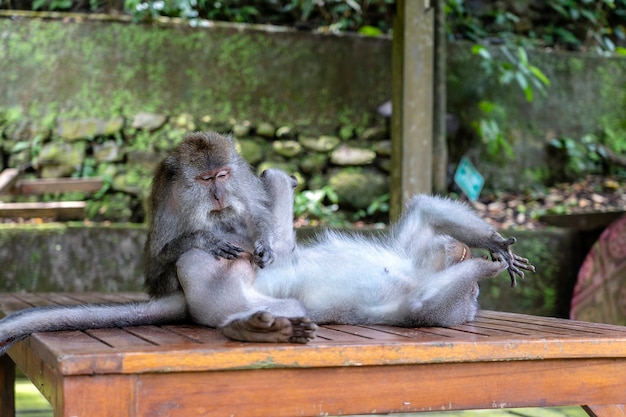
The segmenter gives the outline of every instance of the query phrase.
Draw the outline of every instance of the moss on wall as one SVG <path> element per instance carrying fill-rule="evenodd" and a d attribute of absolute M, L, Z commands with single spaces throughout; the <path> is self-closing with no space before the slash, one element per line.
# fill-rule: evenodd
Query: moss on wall
<path fill-rule="evenodd" d="M 106 117 L 124 112 L 132 114 L 141 111 L 173 113 L 188 112 L 200 116 L 207 114 L 219 119 L 271 119 L 280 124 L 295 124 L 319 133 L 335 129 L 341 123 L 363 126 L 379 104 L 389 98 L 390 66 L 388 58 L 389 40 L 356 36 L 342 37 L 306 34 L 287 30 L 272 32 L 225 24 L 194 28 L 187 25 L 146 25 L 85 20 L 69 21 L 26 19 L 0 19 L 0 32 L 11 34 L 0 41 L 0 85 L 4 86 L 0 99 L 1 106 L 22 106 L 29 115 L 57 111 L 69 117 L 99 116 Z"/>
<path fill-rule="evenodd" d="M 0 226 L 0 263 L 2 267 L 0 274 L 0 291 L 123 291 L 137 291 L 143 288 L 141 253 L 145 239 L 145 229 L 141 227 L 106 227 L 98 226 L 90 227 L 56 224 L 49 224 L 41 226 Z"/>

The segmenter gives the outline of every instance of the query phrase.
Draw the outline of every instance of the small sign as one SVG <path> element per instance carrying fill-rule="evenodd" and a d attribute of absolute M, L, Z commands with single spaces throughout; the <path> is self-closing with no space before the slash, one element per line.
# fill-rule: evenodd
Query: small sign
<path fill-rule="evenodd" d="M 455 182 L 467 196 L 472 201 L 476 201 L 478 198 L 484 184 L 484 179 L 483 177 L 466 157 L 462 157 L 457 168 L 454 178 Z"/>

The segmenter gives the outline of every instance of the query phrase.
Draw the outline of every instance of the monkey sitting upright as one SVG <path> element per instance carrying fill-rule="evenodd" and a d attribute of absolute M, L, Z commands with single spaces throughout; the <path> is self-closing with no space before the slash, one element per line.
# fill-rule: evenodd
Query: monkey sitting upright
<path fill-rule="evenodd" d="M 236 340 L 304 343 L 315 336 L 316 323 L 362 323 L 410 326 L 448 326 L 471 320 L 477 311 L 477 281 L 508 269 L 512 279 L 534 269 L 526 259 L 514 255 L 509 248 L 515 239 L 504 239 L 490 226 L 461 204 L 435 197 L 417 196 L 412 199 L 399 222 L 392 226 L 387 236 L 369 238 L 329 231 L 309 246 L 297 246 L 292 226 L 294 180 L 281 171 L 269 170 L 259 178 L 254 176 L 229 139 L 213 133 L 196 133 L 187 136 L 157 169 L 151 194 L 152 210 L 144 258 L 146 283 L 151 300 L 120 304 L 33 308 L 14 313 L 0 320 L 0 355 L 12 344 L 34 332 L 170 323 L 188 318 L 197 323 L 221 328 L 225 335 Z M 467 257 L 468 246 L 484 248 L 491 252 L 494 260 Z"/>

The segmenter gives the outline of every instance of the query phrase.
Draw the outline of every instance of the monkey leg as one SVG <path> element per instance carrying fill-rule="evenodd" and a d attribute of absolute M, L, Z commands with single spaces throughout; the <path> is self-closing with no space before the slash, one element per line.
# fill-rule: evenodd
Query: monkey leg
<path fill-rule="evenodd" d="M 187 301 L 189 314 L 194 322 L 211 327 L 222 328 L 223 334 L 236 340 L 256 342 L 291 342 L 304 343 L 315 336 L 316 325 L 306 318 L 304 309 L 298 301 L 293 299 L 277 299 L 261 294 L 252 286 L 255 278 L 256 270 L 252 265 L 250 257 L 231 260 L 215 257 L 199 249 L 192 249 L 181 256 L 177 263 L 177 273 Z"/>
<path fill-rule="evenodd" d="M 418 287 L 410 293 L 407 300 L 409 312 L 407 316 L 409 325 L 430 326 L 442 326 L 447 327 L 473 320 L 478 309 L 478 296 L 479 292 L 478 281 L 482 279 L 494 277 L 507 268 L 507 263 L 503 261 L 492 261 L 481 258 L 471 258 L 452 266 L 432 275 L 428 281 Z"/>
<path fill-rule="evenodd" d="M 516 284 L 516 276 L 523 278 L 524 274 L 522 270 L 534 271 L 534 268 L 526 258 L 522 258 L 511 251 L 510 246 L 516 242 L 515 238 L 505 239 L 490 225 L 480 218 L 469 208 L 463 204 L 452 200 L 424 195 L 417 195 L 412 198 L 407 205 L 407 209 L 399 221 L 394 227 L 391 236 L 392 241 L 401 248 L 409 248 L 409 253 L 417 254 L 422 252 L 429 247 L 429 241 L 436 235 L 448 235 L 470 247 L 481 248 L 489 250 L 494 260 L 501 260 L 506 262 L 512 285 Z"/>

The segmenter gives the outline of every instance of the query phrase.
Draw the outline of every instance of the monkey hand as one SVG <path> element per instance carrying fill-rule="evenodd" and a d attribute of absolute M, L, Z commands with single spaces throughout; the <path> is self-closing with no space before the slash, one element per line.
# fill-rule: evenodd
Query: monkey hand
<path fill-rule="evenodd" d="M 255 243 L 254 256 L 254 261 L 261 269 L 271 264 L 274 260 L 274 252 L 268 243 L 261 239 L 260 239 Z"/>
<path fill-rule="evenodd" d="M 489 248 L 489 250 L 493 261 L 505 261 L 508 265 L 507 270 L 511 279 L 511 286 L 514 287 L 517 285 L 517 281 L 516 277 L 524 278 L 524 270 L 535 272 L 535 268 L 528 259 L 514 254 L 510 248 L 510 246 L 516 242 L 516 238 L 512 237 L 508 239 L 503 238 L 499 233 L 494 232 L 492 242 L 494 245 Z"/>
<path fill-rule="evenodd" d="M 210 249 L 210 252 L 215 256 L 227 259 L 234 259 L 239 258 L 241 253 L 244 252 L 244 249 L 238 246 L 222 240 L 216 243 L 215 246 Z"/>

